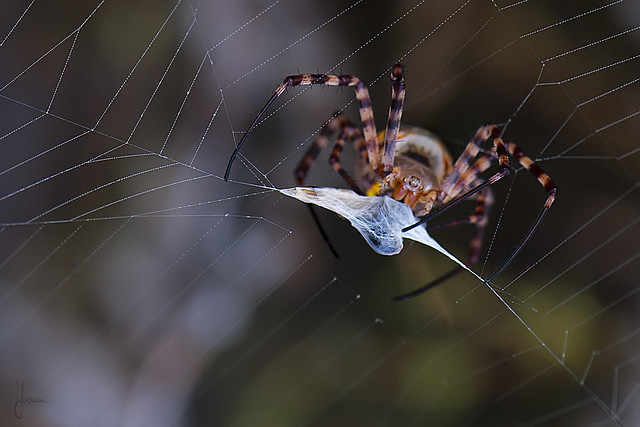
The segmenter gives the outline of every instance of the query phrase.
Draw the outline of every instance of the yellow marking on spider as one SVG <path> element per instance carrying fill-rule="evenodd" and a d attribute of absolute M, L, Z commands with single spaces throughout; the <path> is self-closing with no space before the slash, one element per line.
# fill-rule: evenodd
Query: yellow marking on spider
<path fill-rule="evenodd" d="M 378 195 L 381 187 L 382 182 L 376 182 L 369 187 L 366 192 L 366 196 L 374 196 Z"/>

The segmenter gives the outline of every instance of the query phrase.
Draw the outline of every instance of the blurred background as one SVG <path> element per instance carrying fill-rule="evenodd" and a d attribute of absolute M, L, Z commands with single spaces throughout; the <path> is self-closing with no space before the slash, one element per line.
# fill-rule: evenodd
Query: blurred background
<path fill-rule="evenodd" d="M 335 1 L 93 1 L 10 1 L 0 5 L 0 419 L 2 425 L 57 426 L 161 426 L 416 425 L 631 426 L 640 424 L 639 341 L 640 214 L 640 5 L 633 1 Z M 377 256 L 350 224 L 328 211 L 317 212 L 340 258 L 329 251 L 305 205 L 269 189 L 294 186 L 293 170 L 321 127 L 339 110 L 360 123 L 352 89 L 320 88 L 290 89 L 278 99 L 245 144 L 227 183 L 221 178 L 236 143 L 285 75 L 301 73 L 354 74 L 369 83 L 378 129 L 385 125 L 390 95 L 389 70 L 396 61 L 405 64 L 407 91 L 403 122 L 437 132 L 456 158 L 479 126 L 489 122 L 503 125 L 505 140 L 516 142 L 560 187 L 556 203 L 520 255 L 488 286 L 465 273 L 413 300 L 393 303 L 390 298 L 425 284 L 453 268 L 453 263 L 429 248 L 407 243 L 401 255 Z M 502 265 L 530 228 L 547 196 L 535 179 L 514 163 L 515 173 L 494 185 L 495 200 L 476 272 L 486 278 Z M 470 226 L 434 230 L 432 234 L 448 251 L 465 260 L 474 231 Z M 347 187 L 328 164 L 328 148 L 311 167 L 307 182 L 314 186 Z M 442 215 L 438 222 L 467 217 L 475 206 L 469 201 Z M 349 171 L 355 155 L 347 146 L 343 163 Z"/>

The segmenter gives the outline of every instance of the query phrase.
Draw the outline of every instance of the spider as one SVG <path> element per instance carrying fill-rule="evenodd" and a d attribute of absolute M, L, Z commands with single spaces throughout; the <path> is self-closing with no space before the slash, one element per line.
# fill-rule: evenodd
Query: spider
<path fill-rule="evenodd" d="M 252 123 L 238 144 L 228 163 L 224 178 L 228 180 L 232 165 L 246 139 L 271 104 L 289 87 L 309 85 L 344 86 L 354 87 L 359 106 L 362 130 L 339 112 L 327 122 L 296 168 L 295 175 L 299 185 L 303 186 L 310 167 L 323 147 L 334 134 L 338 135 L 328 162 L 357 194 L 369 196 L 388 196 L 409 206 L 419 221 L 403 230 L 407 231 L 426 222 L 434 216 L 466 199 L 476 199 L 475 212 L 465 219 L 442 224 L 438 227 L 466 224 L 475 224 L 476 232 L 470 243 L 470 251 L 465 265 L 473 265 L 478 261 L 487 220 L 486 213 L 493 200 L 491 185 L 510 173 L 509 155 L 515 158 L 521 166 L 531 172 L 547 192 L 547 198 L 539 215 L 521 242 L 508 259 L 487 281 L 492 280 L 512 261 L 532 235 L 555 200 L 557 187 L 546 173 L 514 143 L 503 143 L 498 125 L 488 124 L 480 127 L 454 164 L 444 145 L 431 133 L 418 127 L 400 126 L 405 94 L 403 66 L 397 63 L 391 70 L 392 95 L 386 130 L 377 134 L 367 85 L 357 77 L 350 75 L 331 75 L 311 74 L 293 75 L 286 77 Z M 358 179 L 354 180 L 339 162 L 345 142 L 351 142 L 358 154 L 357 168 Z M 420 288 L 395 299 L 412 297 L 449 278 L 459 270 L 455 270 Z M 488 169 L 496 160 L 499 170 L 485 181 L 479 175 Z M 491 150 L 481 151 L 482 145 L 489 140 L 493 143 Z"/>

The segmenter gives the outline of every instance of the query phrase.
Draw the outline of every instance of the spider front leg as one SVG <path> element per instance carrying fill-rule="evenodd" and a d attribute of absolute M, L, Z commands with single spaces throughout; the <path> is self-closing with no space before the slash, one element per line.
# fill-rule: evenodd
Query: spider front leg
<path fill-rule="evenodd" d="M 359 104 L 359 110 L 363 128 L 364 138 L 366 145 L 370 165 L 373 170 L 378 170 L 380 159 L 380 155 L 376 137 L 377 135 L 371 103 L 370 97 L 367 85 L 357 77 L 348 75 L 336 75 L 305 74 L 301 75 L 294 75 L 286 77 L 256 117 L 237 145 L 229 160 L 224 176 L 224 181 L 228 180 L 233 163 L 238 155 L 242 146 L 251 132 L 257 125 L 262 117 L 274 101 L 289 87 L 293 87 L 303 85 L 312 85 L 343 86 L 354 87 Z"/>
<path fill-rule="evenodd" d="M 389 112 L 387 126 L 385 132 L 385 137 L 381 162 L 382 171 L 385 176 L 393 170 L 398 131 L 400 126 L 406 89 L 405 86 L 403 72 L 403 66 L 397 63 L 392 69 L 391 75 L 392 87 L 392 97 Z"/>

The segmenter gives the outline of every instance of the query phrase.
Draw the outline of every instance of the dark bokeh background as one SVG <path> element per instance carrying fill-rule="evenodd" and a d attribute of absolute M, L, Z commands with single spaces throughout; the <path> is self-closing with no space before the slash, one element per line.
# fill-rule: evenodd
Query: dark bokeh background
<path fill-rule="evenodd" d="M 636 425 L 638 421 L 638 255 L 640 93 L 638 63 L 640 11 L 636 2 L 537 1 L 508 4 L 489 1 L 451 2 L 225 2 L 217 1 L 66 2 L 62 4 L 11 2 L 0 6 L 0 399 L 2 425 L 277 425 Z M 427 128 L 441 136 L 455 157 L 480 125 L 490 122 L 506 125 L 505 138 L 518 143 L 559 184 L 559 198 L 547 218 L 518 258 L 493 282 L 504 302 L 470 275 L 462 275 L 415 300 L 393 304 L 388 298 L 421 285 L 452 268 L 452 263 L 430 249 L 409 243 L 401 255 L 387 258 L 374 254 L 350 225 L 330 212 L 318 212 L 341 258 L 332 257 L 304 206 L 260 186 L 292 187 L 292 171 L 319 128 L 339 109 L 358 121 L 352 90 L 328 88 L 287 91 L 248 141 L 228 183 L 220 179 L 235 143 L 284 76 L 301 72 L 352 73 L 369 82 L 378 128 L 385 125 L 389 96 L 388 70 L 397 60 L 406 65 L 407 94 L 403 122 Z M 525 170 L 497 184 L 479 275 L 489 276 L 508 256 L 530 227 L 545 199 L 544 191 Z M 451 252 L 464 259 L 473 230 L 463 226 L 432 233 Z M 309 185 L 345 186 L 326 163 L 327 151 L 311 169 Z M 465 217 L 474 206 L 470 202 L 441 219 Z M 16 403 L 22 399 L 22 418 L 16 418 Z"/>

